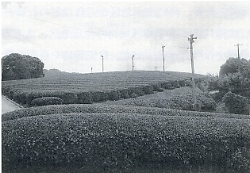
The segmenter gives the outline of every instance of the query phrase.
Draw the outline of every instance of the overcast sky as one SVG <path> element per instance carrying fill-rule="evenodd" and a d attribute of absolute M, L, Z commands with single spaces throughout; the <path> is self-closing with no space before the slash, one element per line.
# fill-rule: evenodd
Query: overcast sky
<path fill-rule="evenodd" d="M 55 68 L 64 71 L 72 72 L 89 73 L 92 67 L 94 72 L 102 72 L 101 54 L 104 58 L 104 71 L 127 71 L 132 69 L 132 55 L 134 55 L 134 70 L 157 70 L 162 71 L 163 67 L 162 59 L 162 46 L 165 45 L 165 71 L 176 71 L 191 72 L 189 45 L 188 37 L 192 34 L 199 38 L 193 43 L 194 51 L 194 56 L 195 72 L 202 74 L 218 74 L 221 65 L 230 57 L 237 57 L 237 48 L 236 44 L 240 43 L 240 57 L 250 60 L 250 2 L 231 2 L 198 1 L 190 2 L 186 1 L 180 2 L 168 1 L 152 2 L 148 1 L 144 2 L 135 2 L 129 1 L 119 2 L 106 2 L 102 1 L 86 2 L 64 2 L 28 2 L 22 3 L 18 2 L 2 2 L 2 56 L 12 53 L 18 53 L 37 57 L 43 61 L 46 69 L 50 69 Z"/>

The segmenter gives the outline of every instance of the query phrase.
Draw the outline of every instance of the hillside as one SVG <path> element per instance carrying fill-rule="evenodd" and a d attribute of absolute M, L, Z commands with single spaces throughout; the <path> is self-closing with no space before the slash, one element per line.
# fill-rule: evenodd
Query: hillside
<path fill-rule="evenodd" d="M 20 80 L 4 81 L 2 84 L 2 90 L 3 94 L 21 104 L 26 104 L 30 105 L 32 100 L 41 97 L 57 97 L 62 99 L 64 104 L 75 103 L 89 103 L 110 100 L 117 100 L 121 98 L 128 98 L 153 93 L 161 88 L 168 89 L 173 89 L 178 87 L 187 85 L 190 81 L 191 73 L 177 72 L 142 71 L 113 72 L 85 74 L 67 73 L 59 73 L 57 70 L 58 75 L 45 76 L 44 78 Z M 203 75 L 196 75 L 196 79 L 203 78 Z M 92 97 L 92 101 L 88 99 Z"/>

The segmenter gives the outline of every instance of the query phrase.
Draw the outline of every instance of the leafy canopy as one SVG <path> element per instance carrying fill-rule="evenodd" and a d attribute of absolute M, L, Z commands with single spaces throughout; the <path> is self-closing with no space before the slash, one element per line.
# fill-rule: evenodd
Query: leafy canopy
<path fill-rule="evenodd" d="M 3 81 L 8 80 L 26 79 L 33 78 L 38 78 L 43 76 L 43 72 L 44 64 L 39 58 L 30 56 L 28 55 L 21 55 L 17 53 L 13 53 L 2 57 L 2 79 Z"/>

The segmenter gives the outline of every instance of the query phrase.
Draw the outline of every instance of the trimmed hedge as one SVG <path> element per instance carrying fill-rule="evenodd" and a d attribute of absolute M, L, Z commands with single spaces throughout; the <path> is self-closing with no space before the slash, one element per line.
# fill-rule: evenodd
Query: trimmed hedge
<path fill-rule="evenodd" d="M 187 111 L 180 110 L 166 109 L 154 107 L 146 107 L 125 105 L 109 105 L 109 103 L 104 103 L 106 104 L 88 104 L 84 105 L 84 104 L 61 105 L 53 105 L 37 107 L 26 108 L 17 110 L 16 111 L 8 112 L 2 115 L 2 121 L 14 120 L 16 119 L 33 116 L 42 115 L 56 114 L 73 113 L 129 113 L 148 114 L 152 115 L 173 116 L 187 116 L 219 118 L 229 118 L 246 119 L 250 119 L 250 116 L 248 115 L 229 114 L 225 113 L 214 113 Z"/>
<path fill-rule="evenodd" d="M 62 104 L 63 100 L 57 97 L 40 97 L 42 98 L 37 98 L 31 101 L 31 105 L 36 106 L 51 105 L 57 105 Z"/>
<path fill-rule="evenodd" d="M 140 106 L 165 108 L 172 109 L 189 110 L 193 110 L 193 99 L 191 94 L 186 94 L 188 95 L 179 95 L 173 96 L 169 98 L 138 98 L 126 100 L 122 100 L 118 102 L 114 102 L 110 104 L 125 105 L 129 105 Z M 201 93 L 196 95 L 197 103 L 200 104 L 201 108 L 201 111 L 215 111 L 216 109 L 216 103 L 213 98 L 205 94 Z"/>
<path fill-rule="evenodd" d="M 55 171 L 59 168 L 66 168 L 68 167 L 75 168 L 70 172 L 136 172 L 136 170 L 145 170 L 150 167 L 152 172 L 165 172 L 167 168 L 177 169 L 181 172 L 188 170 L 191 172 L 196 172 L 203 168 L 213 172 L 236 172 L 247 173 L 250 169 L 249 164 L 250 156 L 249 152 L 250 148 L 250 135 L 249 119 L 230 119 L 224 118 L 165 116 L 119 113 L 92 113 L 88 114 L 82 113 L 75 113 L 71 114 L 58 114 L 29 117 L 6 121 L 2 121 L 2 163 L 4 172 L 12 172 L 15 170 L 24 170 L 21 172 L 29 172 L 35 167 L 50 168 Z"/>
<path fill-rule="evenodd" d="M 158 83 L 143 85 L 132 87 L 120 89 L 116 89 L 109 91 L 110 90 L 100 91 L 85 91 L 77 90 L 68 91 L 68 89 L 60 90 L 41 90 L 37 91 L 27 90 L 12 89 L 8 86 L 4 86 L 2 90 L 3 94 L 12 99 L 18 103 L 22 105 L 28 106 L 32 106 L 31 101 L 37 98 L 46 97 L 57 97 L 63 100 L 62 104 L 90 104 L 110 100 L 112 101 L 127 98 L 133 98 L 144 95 L 149 94 L 153 94 L 155 90 L 156 92 L 163 91 L 163 89 L 174 89 L 183 86 L 189 85 L 189 80 L 180 80 L 176 81 L 170 81 Z"/>

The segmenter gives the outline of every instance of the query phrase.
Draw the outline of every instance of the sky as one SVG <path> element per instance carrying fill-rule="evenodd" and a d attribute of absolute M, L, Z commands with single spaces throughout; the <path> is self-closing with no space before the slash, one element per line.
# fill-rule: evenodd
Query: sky
<path fill-rule="evenodd" d="M 102 57 L 103 55 L 104 71 L 128 71 L 132 70 L 132 57 L 134 54 L 134 70 L 163 71 L 163 56 L 162 47 L 164 44 L 164 57 L 165 61 L 164 65 L 165 71 L 172 71 L 191 72 L 191 66 L 190 53 L 188 37 L 192 34 L 197 38 L 193 44 L 193 49 L 195 73 L 218 75 L 220 67 L 230 57 L 238 57 L 236 44 L 240 44 L 240 57 L 250 60 L 250 1 L 222 1 L 218 2 L 214 1 L 134 1 L 117 1 L 113 2 L 101 1 L 92 1 L 76 2 L 68 1 L 58 2 L 54 1 L 50 2 L 14 2 L 8 1 L 2 3 L 1 14 L 2 20 L 1 51 L 3 56 L 13 53 L 17 53 L 37 57 L 45 64 L 45 69 L 58 69 L 62 71 L 82 73 L 90 73 L 92 68 L 93 73 L 102 71 Z"/>

